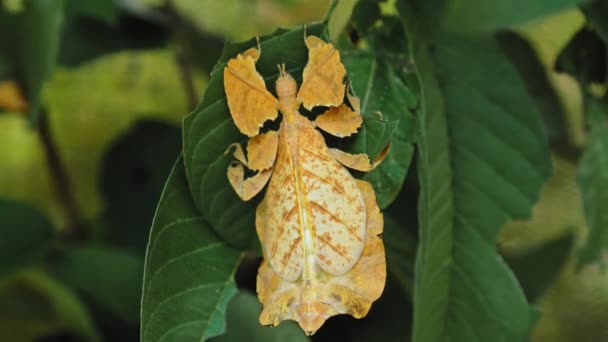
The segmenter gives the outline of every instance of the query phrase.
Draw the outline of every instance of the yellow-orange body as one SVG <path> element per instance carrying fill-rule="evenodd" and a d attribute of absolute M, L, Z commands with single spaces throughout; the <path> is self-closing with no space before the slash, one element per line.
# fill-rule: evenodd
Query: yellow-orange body
<path fill-rule="evenodd" d="M 237 74 L 239 64 L 225 68 L 225 84 L 232 115 L 240 115 L 239 122 L 248 128 L 251 138 L 247 147 L 247 157 L 239 145 L 234 155 L 239 162 L 229 169 L 228 176 L 237 193 L 244 199 L 250 198 L 269 181 L 265 196 L 256 213 L 256 228 L 264 252 L 264 260 L 258 273 L 257 291 L 263 307 L 259 322 L 266 325 L 276 325 L 287 319 L 296 320 L 307 334 L 313 334 L 331 315 L 348 314 L 358 318 L 365 316 L 371 305 L 382 293 L 386 276 L 385 256 L 381 237 L 383 222 L 371 184 L 354 179 L 341 163 L 354 164 L 352 155 L 342 154 L 339 160 L 327 145 L 317 126 L 335 135 L 351 135 L 361 124 L 357 107 L 352 109 L 343 103 L 345 90 L 343 82 L 345 72 L 334 47 L 315 37 L 308 37 L 307 42 L 311 51 L 302 86 L 299 92 L 296 82 L 282 67 L 276 85 L 278 101 L 264 89 L 257 89 L 248 97 L 259 96 L 266 103 L 264 113 L 259 111 L 261 101 L 256 102 L 256 115 L 262 118 L 272 117 L 272 103 L 281 112 L 283 119 L 278 131 L 256 135 L 256 130 L 265 119 L 253 120 L 251 106 L 245 108 L 232 97 L 229 89 L 242 87 L 249 82 L 242 75 L 253 75 L 249 69 L 246 73 Z M 331 106 L 319 124 L 300 114 L 300 104 L 308 107 L 322 105 Z M 245 181 L 242 164 L 259 172 Z M 256 58 L 259 54 L 255 51 L 247 53 Z M 350 101 L 358 106 L 358 98 Z M 318 70 L 329 67 L 328 72 Z"/>

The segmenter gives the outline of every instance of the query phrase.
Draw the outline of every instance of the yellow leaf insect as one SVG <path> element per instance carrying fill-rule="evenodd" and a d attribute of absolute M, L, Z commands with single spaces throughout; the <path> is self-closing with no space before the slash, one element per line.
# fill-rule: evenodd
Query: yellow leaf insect
<path fill-rule="evenodd" d="M 353 178 L 344 166 L 367 172 L 377 165 L 386 154 L 388 147 L 376 161 L 370 162 L 366 155 L 354 155 L 326 146 L 324 138 L 317 128 L 338 137 L 351 136 L 362 124 L 358 98 L 350 95 L 344 82 L 346 71 L 334 46 L 311 34 L 304 40 L 309 51 L 308 61 L 303 71 L 303 81 L 300 89 L 283 64 L 279 66 L 280 75 L 276 82 L 277 100 L 265 87 L 264 80 L 254 67 L 261 50 L 252 48 L 230 60 L 224 70 L 224 86 L 231 115 L 238 129 L 250 138 L 245 149 L 239 144 L 232 144 L 228 151 L 234 148 L 235 161 L 228 168 L 228 180 L 241 199 L 249 200 L 269 184 L 264 197 L 256 212 L 256 230 L 263 248 L 264 260 L 258 271 L 257 284 L 258 297 L 264 306 L 259 321 L 265 325 L 277 325 L 284 320 L 295 320 L 308 335 L 314 334 L 330 316 L 348 314 L 360 319 L 367 314 L 372 304 L 382 293 L 386 278 L 385 254 L 382 240 L 383 218 L 376 201 L 373 188 L 369 183 Z M 300 105 L 309 110 L 318 106 L 329 107 L 313 121 L 299 113 Z M 265 121 L 277 119 L 278 111 L 283 115 L 278 131 L 259 132 Z M 245 178 L 245 167 L 254 172 L 253 176 Z"/>

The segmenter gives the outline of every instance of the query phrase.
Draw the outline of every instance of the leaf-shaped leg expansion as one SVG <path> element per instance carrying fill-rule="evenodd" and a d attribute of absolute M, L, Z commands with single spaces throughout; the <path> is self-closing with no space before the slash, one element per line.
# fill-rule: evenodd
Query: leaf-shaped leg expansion
<path fill-rule="evenodd" d="M 258 49 L 252 48 L 230 60 L 224 70 L 224 84 L 228 105 L 233 119 L 236 125 L 241 132 L 249 137 L 252 137 L 258 134 L 265 121 L 270 120 L 274 120 L 278 115 L 278 100 L 266 89 L 263 77 L 259 74 L 255 68 L 255 64 L 261 54 Z"/>
<path fill-rule="evenodd" d="M 252 198 L 262 190 L 270 178 L 274 164 L 276 156 L 278 144 L 278 133 L 274 131 L 269 132 L 255 136 L 248 141 L 247 148 L 247 157 L 240 144 L 236 143 L 229 146 L 228 151 L 235 146 L 234 156 L 238 161 L 232 162 L 228 168 L 227 174 L 230 183 L 239 197 L 243 200 L 246 201 Z M 245 180 L 245 171 L 244 167 L 258 172 Z"/>
<path fill-rule="evenodd" d="M 328 133 L 340 138 L 346 137 L 356 133 L 363 123 L 363 119 L 360 113 L 360 101 L 356 96 L 350 95 L 347 90 L 346 96 L 349 101 L 350 105 L 344 103 L 337 107 L 332 107 L 327 110 L 316 118 L 314 122 L 317 127 Z"/>
<path fill-rule="evenodd" d="M 259 298 L 263 305 L 263 310 L 260 316 L 260 322 L 264 325 L 278 325 L 281 321 L 290 319 L 297 321 L 304 331 L 311 336 L 329 317 L 340 314 L 349 314 L 356 318 L 364 317 L 368 312 L 373 302 L 380 297 L 384 287 L 386 278 L 386 264 L 383 243 L 380 235 L 383 230 L 383 217 L 379 209 L 372 186 L 364 181 L 356 180 L 357 184 L 364 198 L 366 211 L 366 229 L 365 246 L 360 258 L 352 269 L 342 275 L 331 275 L 323 273 L 319 278 L 312 281 L 305 282 L 301 280 L 294 282 L 285 281 L 276 274 L 265 259 L 259 270 L 257 281 L 257 290 Z M 264 221 L 265 200 L 257 208 L 256 226 L 260 241 L 264 239 Z"/>
<path fill-rule="evenodd" d="M 303 71 L 303 81 L 297 95 L 297 99 L 298 103 L 302 103 L 306 109 L 310 109 L 315 106 L 331 106 L 336 107 L 342 103 L 344 98 L 346 70 L 344 66 L 340 61 L 339 53 L 332 44 L 326 42 L 315 36 L 311 35 L 304 40 L 309 50 L 309 59 Z"/>
<path fill-rule="evenodd" d="M 351 169 L 366 172 L 372 170 L 380 164 L 386 157 L 390 148 L 390 143 L 388 143 L 376 158 L 372 162 L 367 154 L 351 154 L 335 148 L 328 148 L 329 154 L 337 160 L 343 165 Z"/>

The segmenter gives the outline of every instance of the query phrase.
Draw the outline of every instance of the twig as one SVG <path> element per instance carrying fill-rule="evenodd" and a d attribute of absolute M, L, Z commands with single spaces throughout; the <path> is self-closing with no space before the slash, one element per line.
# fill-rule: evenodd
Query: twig
<path fill-rule="evenodd" d="M 194 81 L 194 69 L 191 50 L 186 41 L 180 33 L 177 33 L 178 37 L 176 51 L 176 58 L 180 71 L 182 81 L 188 102 L 189 110 L 195 109 L 198 99 L 197 93 Z"/>
<path fill-rule="evenodd" d="M 172 0 L 169 0 L 166 5 L 171 18 L 171 24 L 175 45 L 176 57 L 176 61 L 179 68 L 182 82 L 187 98 L 189 110 L 191 110 L 195 108 L 198 102 L 198 95 L 194 81 L 194 66 L 192 56 L 192 50 L 188 38 L 188 29 L 182 18 L 179 15 Z"/>
<path fill-rule="evenodd" d="M 50 172 L 51 181 L 55 191 L 65 213 L 67 221 L 66 238 L 72 240 L 82 240 L 86 238 L 86 228 L 74 197 L 67 173 L 61 161 L 49 127 L 48 116 L 46 111 L 42 109 L 39 116 L 38 129 L 38 134 L 45 152 L 46 161 Z"/>

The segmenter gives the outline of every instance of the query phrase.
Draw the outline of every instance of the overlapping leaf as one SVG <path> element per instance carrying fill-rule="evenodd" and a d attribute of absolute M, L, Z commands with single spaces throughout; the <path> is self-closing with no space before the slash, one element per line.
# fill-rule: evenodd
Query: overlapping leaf
<path fill-rule="evenodd" d="M 388 63 L 371 55 L 358 53 L 344 55 L 344 63 L 349 73 L 353 88 L 361 101 L 361 113 L 370 116 L 381 114 L 383 119 L 394 124 L 390 125 L 386 123 L 382 126 L 382 131 L 390 130 L 392 125 L 397 124 L 391 137 L 391 148 L 385 160 L 374 170 L 365 175 L 363 179 L 371 182 L 374 186 L 379 206 L 383 209 L 394 200 L 401 188 L 413 153 L 413 147 L 412 143 L 416 138 L 416 123 L 411 111 L 417 104 L 412 92 Z M 372 139 L 376 140 L 383 136 L 386 140 L 386 135 L 377 130 L 368 135 L 359 135 L 355 139 L 368 141 Z M 369 148 L 370 156 L 374 157 L 384 145 L 375 143 L 373 148 Z"/>
<path fill-rule="evenodd" d="M 171 174 L 161 197 L 153 223 L 148 246 L 144 276 L 141 319 L 141 335 L 143 341 L 202 341 L 222 333 L 225 328 L 225 313 L 229 300 L 237 291 L 233 276 L 240 259 L 240 253 L 219 240 L 197 209 L 191 199 L 181 157 L 177 162 Z"/>
<path fill-rule="evenodd" d="M 496 235 L 502 224 L 511 219 L 528 217 L 541 186 L 550 173 L 550 161 L 537 110 L 515 69 L 501 53 L 492 37 L 480 37 L 468 40 L 457 36 L 434 35 L 432 48 L 417 37 L 414 45 L 416 64 L 419 71 L 424 97 L 422 114 L 424 131 L 419 143 L 418 171 L 421 187 L 419 206 L 420 240 L 416 268 L 414 323 L 413 339 L 417 342 L 452 341 L 523 341 L 535 316 L 530 309 L 523 293 L 512 273 L 495 251 Z M 401 14 L 413 14 L 402 3 Z"/>

